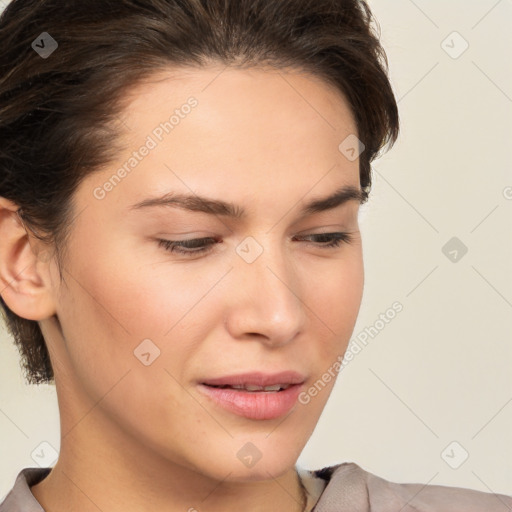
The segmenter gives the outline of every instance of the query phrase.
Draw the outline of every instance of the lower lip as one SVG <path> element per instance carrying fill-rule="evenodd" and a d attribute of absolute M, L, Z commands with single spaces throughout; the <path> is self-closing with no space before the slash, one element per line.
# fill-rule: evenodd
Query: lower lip
<path fill-rule="evenodd" d="M 298 384 L 292 385 L 286 389 L 278 392 L 270 392 L 260 391 L 252 392 L 241 390 L 237 390 L 230 388 L 218 388 L 200 384 L 199 390 L 211 398 L 219 405 L 225 409 L 238 415 L 250 419 L 261 420 L 265 420 L 278 418 L 288 413 L 297 401 L 302 385 Z"/>

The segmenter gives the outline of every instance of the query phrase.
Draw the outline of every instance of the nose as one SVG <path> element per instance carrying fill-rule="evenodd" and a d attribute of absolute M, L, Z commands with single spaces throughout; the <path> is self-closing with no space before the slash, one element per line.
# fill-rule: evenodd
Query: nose
<path fill-rule="evenodd" d="M 225 322 L 226 328 L 234 339 L 257 339 L 269 346 L 279 347 L 291 342 L 302 332 L 306 325 L 307 318 L 303 282 L 286 257 L 284 249 L 270 249 L 267 243 L 262 253 L 250 263 L 242 258 L 235 262 L 235 267 L 230 273 L 231 277 L 229 289 L 230 304 Z"/>

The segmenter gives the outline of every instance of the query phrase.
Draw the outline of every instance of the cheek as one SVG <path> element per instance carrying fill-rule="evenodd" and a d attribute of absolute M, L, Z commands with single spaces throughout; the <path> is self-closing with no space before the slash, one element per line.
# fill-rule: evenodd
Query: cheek
<path fill-rule="evenodd" d="M 106 258 L 107 251 L 94 260 L 95 266 L 80 266 L 76 264 L 67 277 L 69 288 L 61 302 L 64 308 L 59 315 L 70 367 L 69 382 L 79 396 L 91 404 L 96 404 L 120 425 L 139 436 L 143 435 L 148 424 L 170 444 L 169 436 L 179 436 L 168 426 L 185 422 L 180 413 L 195 405 L 183 400 L 182 383 L 190 346 L 194 344 L 194 333 L 185 334 L 186 318 L 179 323 L 193 297 L 185 297 L 177 291 L 182 284 L 171 287 L 160 278 L 129 269 L 129 260 L 115 264 L 115 258 Z"/>
<path fill-rule="evenodd" d="M 337 260 L 332 260 L 323 265 L 316 265 L 314 274 L 307 280 L 308 291 L 305 295 L 306 303 L 331 330 L 341 335 L 351 329 L 355 323 L 362 299 L 364 280 L 364 271 L 361 251 L 356 248 L 345 256 Z"/>
<path fill-rule="evenodd" d="M 132 252 L 130 257 L 115 255 L 116 247 L 110 246 L 95 257 L 95 266 L 76 263 L 74 272 L 83 287 L 71 280 L 73 286 L 69 294 L 73 299 L 67 314 L 65 336 L 71 341 L 77 366 L 92 365 L 100 353 L 101 359 L 95 370 L 100 380 L 111 382 L 114 376 L 120 376 L 129 369 L 132 373 L 129 378 L 140 380 L 138 393 L 151 392 L 151 386 L 161 390 L 173 388 L 175 381 L 182 382 L 186 376 L 187 362 L 201 346 L 201 342 L 206 338 L 213 322 L 221 318 L 220 301 L 213 301 L 208 292 L 225 273 L 227 269 L 211 268 L 202 272 L 186 269 L 185 265 L 175 264 L 163 253 L 151 259 L 154 263 L 145 263 L 150 260 Z M 79 371 L 90 371 L 86 368 Z"/>
<path fill-rule="evenodd" d="M 305 295 L 305 302 L 308 307 L 313 330 L 308 337 L 314 339 L 315 353 L 312 357 L 318 362 L 316 369 L 318 373 L 317 378 L 321 378 L 321 375 L 334 365 L 336 361 L 340 361 L 348 345 L 356 323 L 362 299 L 364 280 L 364 270 L 361 252 L 354 250 L 350 255 L 335 262 L 331 261 L 323 269 L 319 267 L 315 272 L 314 279 L 310 281 L 308 291 Z M 326 383 L 325 389 L 333 386 L 334 382 Z"/>
<path fill-rule="evenodd" d="M 172 328 L 193 304 L 197 299 L 194 292 L 194 283 L 190 283 L 190 273 L 183 272 L 178 265 L 172 265 L 164 252 L 158 253 L 149 243 L 138 241 L 138 245 L 120 236 L 116 238 L 112 235 L 113 230 L 106 229 L 89 236 L 96 241 L 92 250 L 87 250 L 92 246 L 87 244 L 87 233 L 83 234 L 80 243 L 84 250 L 75 249 L 76 255 L 71 273 L 75 279 L 70 278 L 73 289 L 69 295 L 74 296 L 76 314 L 81 317 L 88 316 L 106 336 L 127 337 L 134 342 L 140 338 L 160 338 Z"/>
<path fill-rule="evenodd" d="M 158 296 L 166 290 L 155 285 L 156 278 L 137 271 L 137 259 L 122 250 L 121 244 L 95 233 L 90 236 L 84 229 L 79 238 L 81 244 L 72 246 L 72 257 L 64 275 L 67 286 L 63 286 L 57 313 L 66 347 L 66 355 L 72 368 L 70 376 L 89 388 L 90 395 L 94 398 L 100 397 L 124 374 L 129 370 L 134 373 L 146 370 L 146 381 L 156 379 L 157 371 L 147 380 L 148 369 L 133 352 L 145 339 L 152 340 L 159 351 L 163 349 L 161 341 L 162 335 L 174 322 L 173 308 L 179 311 L 180 294 L 176 294 L 174 302 L 169 301 L 169 290 L 165 298 Z M 155 352 L 150 343 L 150 351 Z M 144 380 L 140 388 L 144 389 Z"/>

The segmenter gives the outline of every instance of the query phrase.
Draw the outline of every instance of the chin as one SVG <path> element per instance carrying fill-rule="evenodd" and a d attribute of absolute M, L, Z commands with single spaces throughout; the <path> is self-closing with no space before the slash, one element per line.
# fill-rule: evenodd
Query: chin
<path fill-rule="evenodd" d="M 293 469 L 300 454 L 301 445 L 297 442 L 293 445 L 289 439 L 287 444 L 277 430 L 270 434 L 265 434 L 248 437 L 234 442 L 235 447 L 231 452 L 234 456 L 225 458 L 227 472 L 232 472 L 227 480 L 236 481 L 260 481 L 272 478 L 278 478 Z"/>
<path fill-rule="evenodd" d="M 226 471 L 220 478 L 226 481 L 235 482 L 246 482 L 267 481 L 273 478 L 279 478 L 290 471 L 294 469 L 295 464 L 295 460 L 291 460 L 287 463 L 285 463 L 281 460 L 268 460 L 264 462 L 261 458 L 253 467 L 246 467 L 242 464 L 231 464 L 230 466 L 226 466 Z M 231 473 L 226 478 L 227 472 Z"/>

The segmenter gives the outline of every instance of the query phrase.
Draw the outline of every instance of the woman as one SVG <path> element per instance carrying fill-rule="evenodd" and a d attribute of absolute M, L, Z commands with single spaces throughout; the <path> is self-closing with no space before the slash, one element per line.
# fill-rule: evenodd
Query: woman
<path fill-rule="evenodd" d="M 350 462 L 310 472 L 297 467 L 295 462 L 314 429 L 332 389 L 359 311 L 364 279 L 358 208 L 368 199 L 371 183 L 370 164 L 383 148 L 396 142 L 399 126 L 396 102 L 387 76 L 385 55 L 371 27 L 372 15 L 364 1 L 187 0 L 49 1 L 13 0 L 1 19 L 0 149 L 0 274 L 5 321 L 22 355 L 29 382 L 56 382 L 61 424 L 61 449 L 54 467 L 24 469 L 0 507 L 0 512 L 73 510 L 264 511 L 475 511 L 511 509 L 511 497 L 465 489 L 389 482 Z"/>

